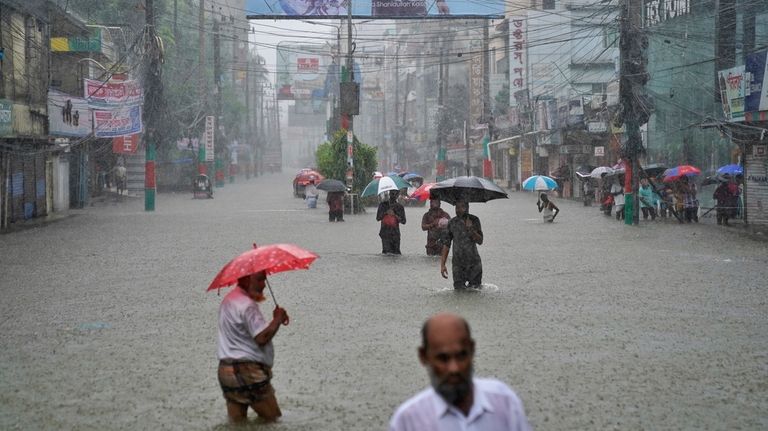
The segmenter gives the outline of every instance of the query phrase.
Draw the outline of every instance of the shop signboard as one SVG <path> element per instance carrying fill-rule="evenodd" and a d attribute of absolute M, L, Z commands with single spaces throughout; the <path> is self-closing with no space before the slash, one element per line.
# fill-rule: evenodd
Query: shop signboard
<path fill-rule="evenodd" d="M 214 116 L 207 116 L 205 122 L 204 144 L 205 156 L 204 160 L 207 162 L 214 162 L 214 147 L 215 129 L 215 125 Z"/>
<path fill-rule="evenodd" d="M 13 106 L 12 102 L 8 100 L 0 99 L 0 136 L 9 136 L 13 134 Z"/>
<path fill-rule="evenodd" d="M 516 106 L 520 103 L 515 96 L 516 92 L 524 90 L 527 86 L 527 16 L 513 16 L 509 18 L 509 41 L 511 54 L 509 58 L 510 86 L 510 106 Z"/>
<path fill-rule="evenodd" d="M 135 154 L 137 151 L 141 136 L 140 134 L 132 134 L 113 138 L 113 153 L 118 154 Z"/>

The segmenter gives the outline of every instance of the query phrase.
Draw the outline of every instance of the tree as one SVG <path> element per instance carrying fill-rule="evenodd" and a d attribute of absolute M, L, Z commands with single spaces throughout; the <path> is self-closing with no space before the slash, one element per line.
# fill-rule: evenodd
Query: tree
<path fill-rule="evenodd" d="M 343 181 L 345 180 L 348 167 L 347 164 L 347 130 L 341 129 L 334 134 L 331 141 L 326 142 L 317 147 L 316 156 L 317 167 L 320 173 L 327 178 L 337 179 Z M 377 148 L 361 143 L 355 135 L 353 142 L 354 181 L 353 186 L 353 190 L 358 191 L 362 191 L 369 181 L 373 172 L 376 168 L 377 162 L 376 156 Z"/>

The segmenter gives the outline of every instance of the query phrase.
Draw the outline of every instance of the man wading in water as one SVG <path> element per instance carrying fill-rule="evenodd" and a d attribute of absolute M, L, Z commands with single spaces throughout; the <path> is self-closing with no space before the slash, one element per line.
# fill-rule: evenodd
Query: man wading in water
<path fill-rule="evenodd" d="M 444 238 L 440 263 L 440 271 L 443 278 L 448 278 L 448 272 L 446 266 L 447 256 L 453 242 L 452 268 L 454 289 L 462 289 L 468 287 L 479 287 L 482 283 L 482 263 L 476 246 L 483 244 L 483 234 L 479 218 L 468 213 L 468 202 L 459 201 L 455 204 L 456 216 L 449 221 Z"/>

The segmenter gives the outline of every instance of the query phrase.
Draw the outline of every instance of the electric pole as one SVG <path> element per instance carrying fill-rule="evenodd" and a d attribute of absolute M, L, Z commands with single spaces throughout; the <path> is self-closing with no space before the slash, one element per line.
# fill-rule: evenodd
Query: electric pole
<path fill-rule="evenodd" d="M 643 87 L 648 80 L 645 52 L 648 42 L 647 36 L 642 28 L 642 5 L 641 0 L 623 0 L 621 19 L 620 46 L 621 63 L 620 68 L 620 95 L 621 111 L 617 120 L 617 124 L 624 124 L 626 138 L 620 153 L 626 162 L 625 182 L 624 186 L 625 192 L 625 224 L 639 224 L 639 213 L 638 180 L 640 172 L 638 159 L 643 150 L 639 127 L 648 121 L 649 116 L 648 101 Z"/>
<path fill-rule="evenodd" d="M 397 41 L 395 57 L 395 72 L 394 81 L 395 87 L 394 108 L 394 112 L 395 136 L 395 141 L 394 145 L 395 149 L 395 153 L 397 156 L 397 164 L 400 165 L 402 156 L 401 145 L 400 146 L 401 138 L 401 129 L 399 115 L 399 50 L 400 48 L 399 41 Z"/>
<path fill-rule="evenodd" d="M 224 144 L 221 131 L 222 124 L 221 75 L 220 34 L 219 16 L 213 15 L 213 33 L 214 77 L 216 97 L 215 132 L 215 177 L 215 187 L 224 187 L 224 150 L 223 152 Z"/>
<path fill-rule="evenodd" d="M 199 93 L 199 102 L 202 106 L 201 112 L 207 115 L 207 83 L 205 77 L 205 39 L 204 35 L 205 31 L 205 0 L 199 0 L 199 18 L 198 23 L 199 27 L 198 44 L 199 54 L 198 75 L 199 83 L 198 87 Z M 200 141 L 198 151 L 198 173 L 206 176 L 207 172 L 205 149 L 204 143 Z"/>
<path fill-rule="evenodd" d="M 144 95 L 143 118 L 145 130 L 144 136 L 145 156 L 145 211 L 155 211 L 156 186 L 155 163 L 156 146 L 159 139 L 158 131 L 164 126 L 160 117 L 164 111 L 164 101 L 162 81 L 162 53 L 159 46 L 160 40 L 156 33 L 153 0 L 146 0 L 145 16 L 146 20 L 146 55 L 147 61 L 144 79 Z"/>
<path fill-rule="evenodd" d="M 441 35 L 440 44 L 440 57 L 438 75 L 438 107 L 439 111 L 438 120 L 436 126 L 437 130 L 436 137 L 437 154 L 436 177 L 436 181 L 440 182 L 445 179 L 445 159 L 444 140 L 445 108 L 443 105 L 445 101 L 444 93 L 445 85 L 444 45 L 444 39 Z"/>

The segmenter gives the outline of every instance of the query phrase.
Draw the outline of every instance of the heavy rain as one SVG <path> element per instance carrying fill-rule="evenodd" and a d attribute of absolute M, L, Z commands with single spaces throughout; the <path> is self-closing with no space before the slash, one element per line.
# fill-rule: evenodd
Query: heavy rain
<path fill-rule="evenodd" d="M 85 0 L 0 0 L 0 377 L 0 429 L 408 430 L 768 429 L 768 306 L 765 299 L 768 271 L 768 136 L 766 81 L 768 12 L 751 0 L 697 4 L 648 1 L 428 1 Z"/>

